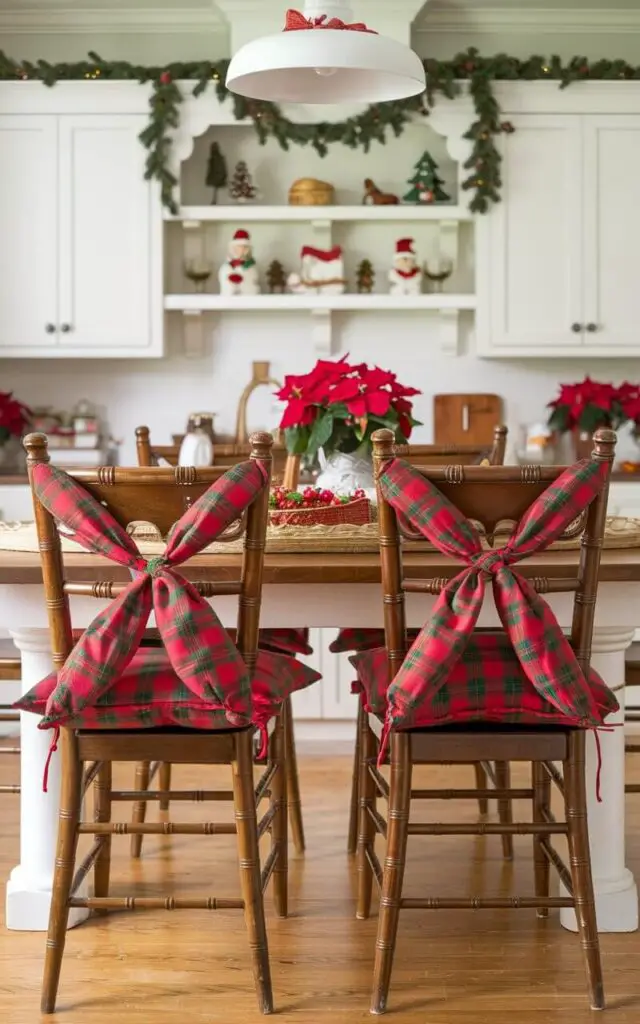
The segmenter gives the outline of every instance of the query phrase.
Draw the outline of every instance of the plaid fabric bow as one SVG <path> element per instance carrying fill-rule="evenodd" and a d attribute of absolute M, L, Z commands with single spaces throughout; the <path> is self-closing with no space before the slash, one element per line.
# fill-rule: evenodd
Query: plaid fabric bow
<path fill-rule="evenodd" d="M 562 714 L 585 725 L 600 725 L 603 720 L 571 647 L 548 604 L 536 592 L 526 579 L 511 569 L 511 564 L 547 548 L 592 501 L 606 481 L 608 464 L 586 460 L 568 469 L 529 506 L 505 548 L 484 552 L 476 529 L 432 483 L 407 463 L 396 459 L 389 463 L 379 480 L 383 495 L 396 512 L 444 554 L 464 562 L 467 566 L 441 591 L 430 620 L 420 632 L 388 690 L 390 724 L 400 725 L 418 696 L 432 701 L 458 662 L 474 630 L 484 600 L 486 583 L 491 581 L 496 609 L 523 670 L 537 691 Z"/>
<path fill-rule="evenodd" d="M 256 462 L 248 461 L 231 468 L 189 508 L 171 530 L 164 556 L 144 559 L 133 540 L 103 505 L 64 472 L 50 465 L 36 465 L 32 472 L 33 488 L 39 500 L 52 516 L 67 528 L 81 546 L 131 570 L 134 578 L 122 593 L 97 615 L 74 647 L 58 675 L 58 683 L 47 704 L 47 715 L 71 716 L 97 701 L 124 672 L 140 645 L 152 609 L 163 643 L 175 672 L 196 697 L 224 708 L 228 722 L 236 726 L 247 724 L 251 714 L 250 674 L 241 656 L 213 609 L 175 568 L 199 552 L 218 537 L 249 506 L 266 482 L 263 470 Z"/>
<path fill-rule="evenodd" d="M 375 30 L 371 30 L 363 23 L 346 24 L 341 20 L 337 18 L 327 19 L 327 15 L 321 15 L 320 17 L 307 19 L 301 12 L 293 9 L 289 9 L 286 14 L 285 26 L 284 32 L 292 31 L 320 29 L 335 30 L 343 30 L 363 32 L 370 34 L 378 34 Z"/>

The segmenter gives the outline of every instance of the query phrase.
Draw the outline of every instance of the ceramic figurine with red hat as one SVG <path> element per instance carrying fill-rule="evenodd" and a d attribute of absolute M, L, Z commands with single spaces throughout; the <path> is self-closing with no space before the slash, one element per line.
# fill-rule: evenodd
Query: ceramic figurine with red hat
<path fill-rule="evenodd" d="M 414 239 L 404 238 L 397 241 L 393 268 L 389 271 L 390 295 L 413 295 L 420 294 L 422 290 L 423 274 L 418 262 L 414 247 Z"/>
<path fill-rule="evenodd" d="M 219 275 L 220 295 L 255 295 L 260 294 L 260 288 L 258 270 L 253 255 L 250 234 L 244 229 L 238 229 L 229 243 L 227 259 L 220 268 Z"/>

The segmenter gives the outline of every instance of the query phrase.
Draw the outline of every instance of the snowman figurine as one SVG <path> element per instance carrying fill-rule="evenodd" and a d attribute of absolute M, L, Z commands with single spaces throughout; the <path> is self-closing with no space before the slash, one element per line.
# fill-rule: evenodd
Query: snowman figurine
<path fill-rule="evenodd" d="M 389 272 L 390 294 L 395 295 L 416 295 L 421 293 L 423 276 L 422 271 L 418 265 L 414 245 L 414 239 L 399 239 L 396 245 L 396 251 L 394 257 L 394 265 Z"/>
<path fill-rule="evenodd" d="M 260 294 L 259 280 L 257 266 L 253 256 L 249 233 L 243 229 L 239 229 L 235 233 L 228 247 L 227 259 L 220 268 L 219 275 L 220 295 L 256 295 Z"/>

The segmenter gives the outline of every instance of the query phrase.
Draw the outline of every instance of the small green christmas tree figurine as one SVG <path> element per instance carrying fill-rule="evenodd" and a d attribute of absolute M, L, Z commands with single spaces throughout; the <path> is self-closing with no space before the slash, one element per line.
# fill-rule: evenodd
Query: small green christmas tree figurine
<path fill-rule="evenodd" d="M 358 266 L 356 274 L 356 286 L 358 293 L 365 294 L 370 294 L 373 290 L 375 279 L 375 273 L 371 261 L 367 259 L 363 259 Z"/>
<path fill-rule="evenodd" d="M 281 294 L 285 292 L 286 284 L 286 275 L 283 265 L 277 260 L 273 260 L 269 266 L 266 275 L 268 288 L 271 294 L 279 293 Z"/>
<path fill-rule="evenodd" d="M 213 193 L 211 203 L 216 204 L 219 190 L 227 185 L 228 179 L 228 172 L 226 160 L 217 142 L 212 142 L 210 149 L 205 182 L 207 186 L 213 189 Z"/>
<path fill-rule="evenodd" d="M 437 172 L 438 166 L 429 153 L 427 150 L 415 166 L 413 176 L 408 180 L 412 187 L 403 198 L 404 202 L 419 204 L 450 201 L 450 197 L 441 187 L 444 183 L 443 179 L 439 177 Z"/>

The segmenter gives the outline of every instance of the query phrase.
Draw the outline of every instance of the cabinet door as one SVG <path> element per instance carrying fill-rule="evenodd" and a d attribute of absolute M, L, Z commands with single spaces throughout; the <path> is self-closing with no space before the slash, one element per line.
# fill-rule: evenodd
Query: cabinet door
<path fill-rule="evenodd" d="M 640 236 L 640 208 L 636 173 L 640 164 L 640 115 L 590 115 L 584 117 L 584 189 L 583 212 L 585 231 L 584 319 L 586 324 L 585 345 L 599 355 L 626 354 L 640 354 L 640 294 L 637 253 Z"/>
<path fill-rule="evenodd" d="M 145 125 L 145 117 L 134 115 L 89 115 L 59 117 L 60 215 L 60 244 L 59 248 L 61 345 L 79 355 L 136 356 L 161 353 L 161 212 L 155 187 L 144 179 L 145 152 L 137 136 Z"/>
<path fill-rule="evenodd" d="M 491 212 L 478 218 L 478 229 L 485 242 L 479 247 L 478 284 L 478 347 L 481 355 L 528 355 L 560 354 L 582 349 L 582 332 L 574 326 L 582 323 L 581 130 L 579 115 L 505 115 L 515 126 L 515 133 L 502 136 L 502 200 Z"/>
<path fill-rule="evenodd" d="M 57 201 L 56 118 L 47 116 L 1 115 L 0 122 L 0 228 L 3 237 L 0 252 L 0 355 L 19 355 L 32 348 L 42 354 L 55 347 L 57 316 Z"/>

